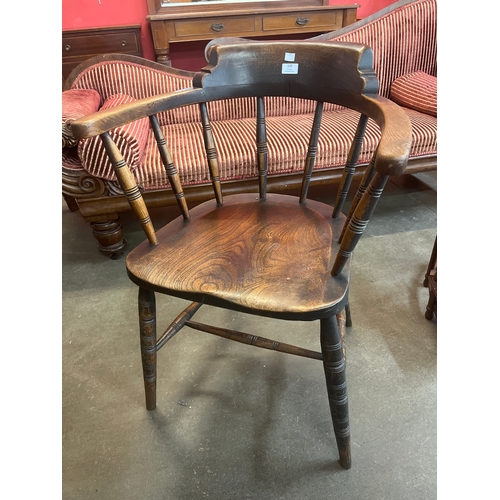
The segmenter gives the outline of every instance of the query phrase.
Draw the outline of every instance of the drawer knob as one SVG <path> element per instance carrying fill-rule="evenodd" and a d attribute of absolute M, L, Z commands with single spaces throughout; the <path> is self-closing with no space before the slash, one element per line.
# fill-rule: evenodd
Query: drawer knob
<path fill-rule="evenodd" d="M 127 44 L 125 40 L 124 39 L 121 43 L 122 47 L 125 47 Z"/>
<path fill-rule="evenodd" d="M 297 18 L 296 20 L 296 24 L 300 26 L 305 26 L 307 23 L 308 25 L 309 19 L 304 17 L 302 18 Z"/>
<path fill-rule="evenodd" d="M 71 50 L 71 45 L 67 44 L 65 46 L 65 50 L 67 51 Z"/>
<path fill-rule="evenodd" d="M 214 23 L 211 25 L 211 29 L 216 32 L 221 32 L 224 28 L 224 24 L 222 23 Z"/>

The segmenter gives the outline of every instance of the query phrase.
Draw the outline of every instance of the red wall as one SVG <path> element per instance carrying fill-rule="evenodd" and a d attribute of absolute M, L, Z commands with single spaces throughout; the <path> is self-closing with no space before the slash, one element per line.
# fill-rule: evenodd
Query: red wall
<path fill-rule="evenodd" d="M 148 14 L 147 5 L 147 0 L 62 0 L 62 30 L 134 24 L 141 24 L 141 37 L 143 56 L 148 59 L 155 61 L 155 57 L 150 26 L 146 19 Z M 171 45 L 170 54 L 173 66 L 178 68 L 198 71 L 205 61 L 203 55 L 204 48 L 207 42 L 190 42 Z M 397 0 L 358 0 L 359 6 L 357 13 L 358 18 L 364 18 L 395 2 Z M 355 1 L 341 0 L 329 0 L 329 5 L 339 5 L 351 3 L 356 3 Z"/>
<path fill-rule="evenodd" d="M 382 9 L 387 6 L 393 4 L 398 0 L 355 0 L 351 1 L 339 0 L 329 0 L 329 5 L 343 5 L 351 3 L 358 3 L 360 6 L 357 11 L 357 18 L 360 19 L 364 18 Z"/>
<path fill-rule="evenodd" d="M 155 60 L 154 50 L 149 22 L 145 21 L 148 14 L 147 0 L 62 0 L 62 30 L 135 24 L 141 24 L 141 43 L 144 57 L 151 60 Z"/>

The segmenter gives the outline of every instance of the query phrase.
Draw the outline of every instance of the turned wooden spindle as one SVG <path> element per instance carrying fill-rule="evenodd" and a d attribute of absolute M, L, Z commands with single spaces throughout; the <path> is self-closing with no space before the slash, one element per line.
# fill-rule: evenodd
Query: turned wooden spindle
<path fill-rule="evenodd" d="M 334 263 L 331 275 L 338 276 L 349 258 L 366 227 L 386 184 L 388 177 L 377 172 L 374 176 L 365 193 L 364 193 L 347 225 L 347 229 L 341 241 L 339 250 Z"/>
<path fill-rule="evenodd" d="M 350 148 L 337 194 L 332 217 L 337 218 L 342 210 L 345 201 L 347 196 L 359 157 L 366 128 L 368 121 L 368 117 L 362 114 L 360 117 L 353 141 Z"/>
<path fill-rule="evenodd" d="M 155 137 L 162 162 L 178 205 L 185 220 L 189 220 L 189 212 L 179 175 L 175 167 L 175 164 L 170 150 L 167 146 L 166 141 L 160 128 L 156 115 L 150 115 L 150 123 Z"/>
<path fill-rule="evenodd" d="M 256 156 L 259 175 L 259 197 L 262 201 L 266 199 L 267 185 L 268 153 L 266 131 L 265 112 L 264 101 L 262 97 L 257 97 L 257 102 L 256 107 L 257 111 L 256 116 L 256 149 L 257 153 Z"/>
<path fill-rule="evenodd" d="M 148 210 L 132 173 L 124 160 L 122 155 L 118 148 L 107 131 L 100 136 L 113 168 L 130 205 L 138 218 L 146 234 L 150 244 L 155 245 L 158 243 L 155 231 Z"/>
<path fill-rule="evenodd" d="M 220 178 L 220 173 L 219 166 L 213 133 L 208 113 L 207 104 L 205 103 L 200 103 L 199 107 L 203 131 L 203 135 L 207 159 L 213 188 L 216 201 L 219 206 L 223 205 L 223 199 Z"/>
<path fill-rule="evenodd" d="M 315 161 L 317 150 L 318 141 L 323 110 L 323 102 L 318 101 L 316 104 L 315 112 L 313 121 L 304 169 L 302 181 L 301 192 L 299 200 L 300 204 L 306 201 L 308 190 Z"/>

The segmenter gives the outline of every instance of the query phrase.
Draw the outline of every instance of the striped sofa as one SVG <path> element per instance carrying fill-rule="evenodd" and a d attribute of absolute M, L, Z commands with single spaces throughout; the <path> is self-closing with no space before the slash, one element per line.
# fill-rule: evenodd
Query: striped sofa
<path fill-rule="evenodd" d="M 62 171 L 64 196 L 69 207 L 78 211 L 90 223 L 102 253 L 112 256 L 120 255 L 125 244 L 118 214 L 130 209 L 98 138 L 76 142 L 71 135 L 72 120 L 100 109 L 191 86 L 194 73 L 171 68 L 133 56 L 107 55 L 89 59 L 74 70 L 66 81 L 63 93 Z M 436 0 L 402 0 L 370 17 L 339 30 L 312 38 L 316 41 L 336 40 L 362 43 L 371 46 L 374 52 L 375 66 L 380 82 L 380 93 L 404 107 L 412 123 L 413 145 L 407 172 L 412 173 L 437 169 L 436 48 Z M 222 179 L 225 183 L 225 192 L 239 192 L 255 188 L 258 175 L 254 162 L 255 152 L 255 103 L 249 99 L 234 99 L 212 103 L 209 111 L 216 139 Z M 279 191 L 299 186 L 306 151 L 297 147 L 294 136 L 309 136 L 314 104 L 303 100 L 283 98 L 267 98 L 269 165 L 269 191 Z M 210 180 L 199 122 L 199 112 L 196 106 L 162 113 L 158 120 L 170 146 L 189 201 L 196 202 L 208 199 L 211 193 Z M 176 204 L 154 143 L 154 137 L 148 122 L 144 120 L 113 131 L 114 137 L 131 168 L 149 206 L 153 207 Z M 340 178 L 357 122 L 356 112 L 331 105 L 325 109 L 312 184 L 334 182 Z M 378 129 L 369 123 L 359 160 L 359 169 L 369 161 L 378 137 Z M 223 38 L 208 44 L 219 43 L 225 43 Z"/>

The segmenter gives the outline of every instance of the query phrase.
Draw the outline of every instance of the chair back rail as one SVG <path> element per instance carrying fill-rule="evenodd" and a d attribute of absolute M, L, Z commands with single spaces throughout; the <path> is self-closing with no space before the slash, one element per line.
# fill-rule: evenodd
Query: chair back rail
<path fill-rule="evenodd" d="M 156 244 L 156 236 L 144 202 L 136 184 L 118 149 L 108 134 L 109 130 L 148 116 L 160 151 L 161 157 L 184 219 L 190 220 L 186 202 L 172 156 L 167 146 L 156 117 L 158 113 L 194 104 L 199 106 L 203 137 L 215 199 L 218 206 L 223 206 L 222 187 L 214 135 L 207 108 L 208 102 L 239 97 L 252 97 L 256 99 L 256 161 L 258 168 L 259 198 L 265 201 L 267 177 L 267 136 L 265 115 L 264 96 L 283 96 L 313 100 L 317 102 L 307 147 L 302 186 L 299 202 L 306 203 L 308 187 L 314 166 L 324 102 L 350 107 L 361 114 L 354 136 L 333 210 L 333 217 L 338 218 L 350 186 L 368 119 L 373 119 L 381 129 L 380 141 L 354 199 L 340 241 L 340 249 L 332 269 L 332 275 L 337 276 L 342 270 L 363 232 L 382 192 L 389 175 L 403 173 L 407 162 L 411 143 L 411 124 L 405 113 L 394 103 L 377 95 L 378 83 L 373 70 L 373 54 L 369 47 L 351 43 L 275 42 L 256 42 L 251 44 L 218 45 L 211 48 L 209 65 L 193 78 L 193 88 L 148 98 L 97 113 L 73 122 L 73 132 L 76 137 L 90 137 L 100 135 L 110 159 L 130 203 L 140 220 L 151 244 Z M 285 63 L 292 58 L 294 63 Z"/>

